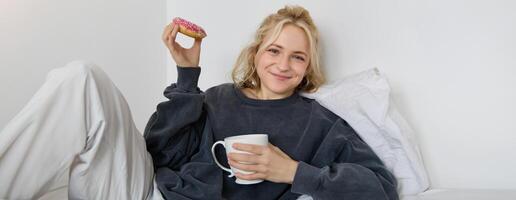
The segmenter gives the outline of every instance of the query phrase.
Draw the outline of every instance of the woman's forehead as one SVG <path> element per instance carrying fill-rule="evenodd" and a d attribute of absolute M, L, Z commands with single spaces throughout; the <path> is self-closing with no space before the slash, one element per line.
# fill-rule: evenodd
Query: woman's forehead
<path fill-rule="evenodd" d="M 288 51 L 295 52 L 302 52 L 306 54 L 308 54 L 309 50 L 309 41 L 307 36 L 305 32 L 302 28 L 299 27 L 294 25 L 289 24 L 284 26 L 279 35 L 277 39 L 273 41 L 271 45 L 277 46 Z"/>

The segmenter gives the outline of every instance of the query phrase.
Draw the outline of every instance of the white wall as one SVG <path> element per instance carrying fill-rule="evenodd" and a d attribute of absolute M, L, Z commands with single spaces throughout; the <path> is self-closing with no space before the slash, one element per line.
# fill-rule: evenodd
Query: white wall
<path fill-rule="evenodd" d="M 51 69 L 63 66 L 68 62 L 77 59 L 89 60 L 98 64 L 109 75 L 125 96 L 132 110 L 132 114 L 139 129 L 143 130 L 148 118 L 161 98 L 165 83 L 166 48 L 161 43 L 162 28 L 166 25 L 166 1 L 123 0 L 106 1 L 100 0 L 76 1 L 62 0 L 0 0 L 0 130 L 24 106 L 43 82 L 46 74 Z"/>
<path fill-rule="evenodd" d="M 323 57 L 329 79 L 333 80 L 376 66 L 389 77 L 395 102 L 407 119 L 415 128 L 432 184 L 433 188 L 487 188 L 516 189 L 516 63 L 516 1 L 502 0 L 481 1 L 453 0 L 370 0 L 354 1 L 348 0 L 336 1 L 257 1 L 253 2 L 233 0 L 227 1 L 182 1 L 172 0 L 167 6 L 169 20 L 176 16 L 180 16 L 202 25 L 209 35 L 204 41 L 201 59 L 202 73 L 200 83 L 201 90 L 217 84 L 230 81 L 231 66 L 242 47 L 250 41 L 253 33 L 263 18 L 288 3 L 299 4 L 309 9 L 321 32 L 324 51 Z M 172 60 L 168 58 L 168 81 L 175 81 L 177 75 Z M 183 37 L 181 42 L 190 45 L 191 41 Z"/>

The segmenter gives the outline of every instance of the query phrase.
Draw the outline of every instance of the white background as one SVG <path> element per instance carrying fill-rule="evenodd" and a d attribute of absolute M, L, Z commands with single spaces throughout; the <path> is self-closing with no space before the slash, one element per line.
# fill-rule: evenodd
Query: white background
<path fill-rule="evenodd" d="M 0 128 L 21 109 L 43 82 L 46 74 L 50 69 L 62 66 L 74 59 L 90 60 L 98 64 L 106 71 L 128 100 L 137 126 L 141 131 L 158 102 L 163 100 L 162 93 L 165 86 L 176 79 L 175 67 L 161 41 L 162 28 L 175 16 L 180 16 L 202 25 L 209 34 L 204 41 L 201 59 L 202 71 L 200 87 L 204 89 L 230 80 L 231 68 L 239 52 L 251 39 L 252 35 L 263 18 L 288 3 L 303 5 L 310 11 L 322 35 L 323 58 L 328 77 L 333 80 L 373 67 L 378 67 L 389 78 L 395 103 L 416 131 L 433 187 L 448 188 L 485 188 L 516 189 L 516 90 L 516 1 L 500 0 L 427 0 L 257 1 L 165 1 L 121 0 L 103 1 L 99 0 L 81 1 L 57 0 L 0 0 Z M 188 46 L 192 41 L 182 37 L 181 42 Z"/>
<path fill-rule="evenodd" d="M 483 188 L 516 189 L 516 11 L 516 1 L 488 0 L 483 1 L 461 0 L 410 0 L 274 1 L 191 1 L 168 1 L 168 20 L 179 15 L 204 27 L 209 36 L 203 41 L 203 50 L 201 58 L 202 73 L 200 83 L 201 89 L 206 89 L 217 84 L 230 81 L 231 68 L 240 50 L 252 39 L 252 35 L 264 17 L 287 4 L 301 4 L 310 11 L 322 35 L 324 65 L 330 81 L 376 66 L 388 77 L 392 87 L 392 96 L 402 113 L 415 129 L 430 176 L 432 187 L 451 188 Z M 169 81 L 176 80 L 176 72 L 173 63 L 168 59 Z M 187 46 L 191 44 L 191 40 L 183 38 L 182 42 Z"/>
<path fill-rule="evenodd" d="M 123 0 L 112 0 L 108 1 L 100 0 L 77 1 L 63 0 L 0 0 L 0 129 L 4 127 L 6 123 L 17 114 L 42 84 L 48 71 L 54 68 L 61 67 L 73 60 L 78 59 L 89 60 L 99 65 L 111 78 L 125 96 L 131 108 L 137 127 L 142 131 L 159 100 L 165 87 L 165 77 L 166 49 L 161 42 L 162 29 L 166 24 L 166 18 L 165 1 Z"/>

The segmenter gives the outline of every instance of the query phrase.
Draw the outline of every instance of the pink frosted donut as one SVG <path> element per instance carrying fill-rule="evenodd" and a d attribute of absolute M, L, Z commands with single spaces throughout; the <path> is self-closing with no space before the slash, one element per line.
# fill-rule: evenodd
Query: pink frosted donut
<path fill-rule="evenodd" d="M 179 25 L 179 32 L 180 32 L 190 37 L 194 38 L 201 39 L 207 36 L 206 32 L 199 26 L 182 18 L 177 17 L 173 19 L 173 23 Z"/>

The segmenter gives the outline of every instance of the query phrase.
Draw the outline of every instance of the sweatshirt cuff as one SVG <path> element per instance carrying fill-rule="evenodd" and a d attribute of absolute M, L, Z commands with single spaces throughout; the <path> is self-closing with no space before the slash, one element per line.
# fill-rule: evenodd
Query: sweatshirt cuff
<path fill-rule="evenodd" d="M 319 175 L 321 170 L 318 168 L 301 161 L 298 163 L 298 167 L 295 175 L 294 178 L 291 189 L 291 192 L 299 194 L 303 194 L 310 195 L 316 192 L 318 188 L 320 183 L 320 179 Z"/>
<path fill-rule="evenodd" d="M 198 81 L 200 75 L 201 69 L 200 67 L 183 67 L 177 66 L 177 70 L 178 74 L 177 79 L 177 87 L 186 91 L 197 91 Z"/>

